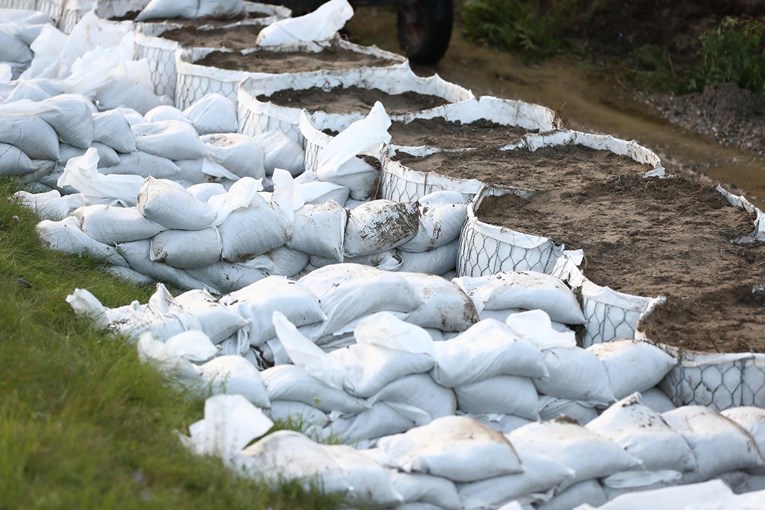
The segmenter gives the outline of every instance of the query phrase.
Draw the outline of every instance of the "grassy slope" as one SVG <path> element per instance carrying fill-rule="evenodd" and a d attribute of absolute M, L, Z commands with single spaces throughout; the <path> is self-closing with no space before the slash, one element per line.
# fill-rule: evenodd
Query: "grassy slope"
<path fill-rule="evenodd" d="M 286 486 L 274 494 L 261 485 L 231 476 L 216 459 L 192 457 L 180 444 L 175 433 L 203 416 L 203 404 L 174 391 L 153 368 L 139 364 L 134 347 L 93 329 L 85 320 L 76 319 L 64 298 L 76 287 L 88 288 L 107 306 L 120 306 L 136 299 L 144 303 L 153 289 L 139 288 L 122 282 L 101 271 L 97 262 L 77 257 L 67 257 L 42 249 L 35 233 L 35 215 L 5 200 L 16 187 L 6 181 L 0 184 L 0 392 L 0 508 L 267 508 L 332 508 L 338 501 L 323 496 L 303 494 L 296 485 Z"/>

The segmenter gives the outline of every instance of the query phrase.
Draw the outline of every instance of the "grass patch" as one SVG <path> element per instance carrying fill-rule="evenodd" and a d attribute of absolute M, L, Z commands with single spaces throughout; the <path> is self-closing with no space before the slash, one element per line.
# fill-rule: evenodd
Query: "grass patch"
<path fill-rule="evenodd" d="M 88 258 L 68 257 L 43 249 L 34 230 L 37 220 L 33 213 L 5 200 L 19 187 L 14 181 L 0 181 L 0 321 L 0 358 L 3 366 L 0 391 L 0 508 L 216 508 L 333 508 L 339 504 L 338 497 L 304 493 L 298 484 L 287 484 L 274 493 L 265 485 L 232 476 L 217 459 L 193 456 L 180 444 L 175 431 L 186 431 L 189 424 L 203 417 L 203 402 L 177 391 L 153 367 L 139 363 L 134 345 L 113 338 L 74 316 L 64 297 L 77 287 L 90 289 L 106 306 L 120 306 L 136 299 L 145 303 L 153 290 L 130 285 L 103 272 L 101 264 Z"/>

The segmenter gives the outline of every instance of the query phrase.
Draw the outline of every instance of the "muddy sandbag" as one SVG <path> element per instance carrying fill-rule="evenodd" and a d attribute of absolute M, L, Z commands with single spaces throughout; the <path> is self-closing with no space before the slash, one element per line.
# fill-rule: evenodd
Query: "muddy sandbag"
<path fill-rule="evenodd" d="M 24 175 L 32 172 L 38 167 L 22 150 L 12 145 L 4 143 L 0 143 L 0 176 L 13 176 Z"/>
<path fill-rule="evenodd" d="M 373 200 L 350 211 L 345 233 L 344 254 L 349 257 L 359 256 L 382 252 L 395 248 L 409 240 L 417 233 L 419 214 L 416 204 L 397 202 L 386 200 Z"/>
<path fill-rule="evenodd" d="M 734 421 L 705 406 L 692 405 L 666 412 L 661 415 L 671 428 L 683 435 L 693 451 L 697 462 L 697 470 L 684 476 L 683 482 L 693 483 L 708 480 L 722 473 L 736 470 L 762 468 L 765 464 L 754 438 Z"/>
<path fill-rule="evenodd" d="M 617 340 L 593 345 L 587 349 L 601 360 L 607 371 L 615 398 L 621 399 L 635 392 L 641 392 L 649 389 L 660 383 L 664 378 L 677 364 L 677 360 L 658 347 L 645 342 L 634 340 Z"/>
<path fill-rule="evenodd" d="M 473 303 L 457 285 L 439 276 L 424 274 L 399 272 L 408 282 L 422 299 L 424 303 L 406 317 L 406 321 L 424 328 L 433 328 L 445 331 L 464 331 L 479 320 Z"/>
<path fill-rule="evenodd" d="M 476 382 L 457 386 L 453 389 L 456 395 L 458 408 L 466 414 L 508 414 L 535 421 L 539 419 L 537 391 L 529 378 L 513 376 L 495 376 Z"/>
<path fill-rule="evenodd" d="M 522 464 L 510 441 L 501 434 L 470 418 L 461 416 L 451 416 L 437 419 L 427 425 L 412 429 L 403 434 L 382 438 L 378 445 L 389 457 L 394 465 L 404 472 L 420 473 L 440 476 L 458 482 L 471 482 L 503 475 L 508 475 L 523 472 Z"/>
<path fill-rule="evenodd" d="M 210 227 L 215 219 L 216 213 L 208 204 L 199 201 L 195 198 L 181 185 L 173 181 L 148 177 L 140 189 L 137 198 L 136 209 L 147 218 L 160 224 L 170 229 L 183 230 L 200 230 Z"/>
<path fill-rule="evenodd" d="M 221 255 L 222 245 L 219 233 L 215 227 L 199 230 L 167 230 L 158 234 L 151 239 L 151 260 L 157 262 L 163 262 L 177 268 L 186 269 L 202 268 L 218 262 Z"/>
<path fill-rule="evenodd" d="M 46 122 L 38 117 L 26 115 L 6 115 L 0 114 L 0 142 L 14 146 L 21 150 L 31 159 L 44 159 L 58 162 L 59 156 L 58 133 Z"/>
<path fill-rule="evenodd" d="M 97 241 L 81 231 L 79 219 L 72 217 L 68 217 L 59 221 L 43 220 L 36 226 L 36 230 L 44 246 L 52 250 L 75 255 L 87 255 L 100 260 L 104 260 L 114 265 L 127 266 L 127 262 L 119 254 L 115 248 Z"/>
<path fill-rule="evenodd" d="M 150 260 L 151 244 L 150 240 L 144 240 L 118 244 L 116 249 L 125 259 L 133 270 L 148 276 L 158 281 L 168 283 L 179 289 L 199 289 L 208 288 L 209 290 L 217 292 L 216 289 L 197 280 L 184 271 L 165 264 L 154 262 Z"/>
<path fill-rule="evenodd" d="M 362 399 L 350 395 L 346 392 L 332 387 L 307 373 L 303 367 L 289 364 L 275 366 L 264 370 L 261 375 L 271 401 L 282 400 L 301 402 L 312 406 L 325 412 L 338 412 L 346 414 L 355 414 L 368 409 L 370 405 Z"/>
<path fill-rule="evenodd" d="M 130 153 L 137 150 L 134 137 L 129 124 L 123 113 L 118 110 L 110 110 L 110 111 L 95 113 L 92 115 L 94 130 L 93 137 L 93 141 L 102 143 L 111 147 L 115 150 L 122 153 Z"/>
<path fill-rule="evenodd" d="M 564 419 L 560 419 L 552 421 L 533 423 L 517 429 L 506 436 L 520 450 L 526 449 L 540 452 L 561 465 L 573 471 L 574 476 L 560 486 L 560 490 L 576 483 L 597 478 L 602 478 L 618 472 L 641 468 L 640 461 L 625 451 L 617 444 L 581 426 Z"/>
<path fill-rule="evenodd" d="M 431 374 L 436 382 L 449 388 L 481 381 L 495 376 L 510 375 L 525 377 L 541 377 L 548 374 L 541 351 L 529 341 L 516 337 L 505 324 L 489 319 L 477 323 L 455 338 L 434 344 L 436 351 L 436 365 Z"/>
<path fill-rule="evenodd" d="M 306 204 L 295 212 L 291 238 L 287 242 L 286 246 L 309 254 L 327 258 L 337 261 L 343 261 L 343 243 L 348 214 L 345 208 L 331 200 L 323 204 Z"/>
<path fill-rule="evenodd" d="M 437 191 L 418 199 L 420 213 L 418 230 L 416 236 L 400 247 L 401 250 L 411 252 L 425 252 L 447 244 L 458 239 L 467 216 L 467 209 L 469 200 L 464 194 L 454 191 Z"/>
<path fill-rule="evenodd" d="M 727 409 L 721 412 L 720 414 L 736 423 L 750 434 L 757 444 L 761 454 L 765 455 L 765 409 L 752 406 L 744 406 Z M 765 474 L 763 469 L 753 470 L 758 474 Z"/>
<path fill-rule="evenodd" d="M 609 406 L 615 399 L 605 367 L 598 357 L 591 353 L 578 347 L 571 348 L 557 348 L 545 349 L 541 352 L 549 375 L 533 379 L 539 393 L 550 396 L 589 403 L 594 406 Z"/>
<path fill-rule="evenodd" d="M 79 220 L 82 231 L 93 239 L 109 245 L 140 240 L 148 240 L 167 228 L 146 218 L 135 208 L 127 208 L 96 204 L 79 208 L 73 212 Z"/>
<path fill-rule="evenodd" d="M 643 468 L 634 472 L 627 471 L 606 477 L 603 483 L 611 488 L 626 488 L 648 486 L 662 482 L 677 482 L 681 477 L 682 472 L 696 470 L 696 460 L 693 452 L 681 434 L 671 428 L 662 418 L 660 414 L 641 404 L 640 394 L 636 393 L 610 406 L 597 418 L 588 423 L 586 427 L 621 446 L 626 451 L 642 462 Z"/>
<path fill-rule="evenodd" d="M 128 154 L 121 154 L 118 164 L 105 168 L 100 172 L 106 175 L 135 175 L 143 177 L 153 177 L 159 179 L 179 180 L 183 176 L 180 166 L 166 158 L 154 155 L 141 151 L 135 151 Z"/>
<path fill-rule="evenodd" d="M 183 111 L 183 115 L 189 120 L 200 135 L 219 133 L 236 133 L 238 130 L 238 124 L 236 106 L 231 100 L 220 94 L 212 93 L 206 95 L 194 103 Z"/>
<path fill-rule="evenodd" d="M 286 278 L 278 276 L 270 276 L 231 293 L 221 298 L 221 303 L 233 309 L 248 322 L 249 329 L 248 333 L 250 344 L 258 347 L 276 335 L 272 317 L 274 311 L 279 311 L 285 315 L 290 322 L 296 326 L 302 326 L 324 321 L 327 317 L 322 310 L 316 297 L 307 289 Z"/>
<path fill-rule="evenodd" d="M 277 167 L 288 171 L 291 175 L 296 176 L 302 173 L 304 169 L 304 152 L 302 147 L 290 137 L 280 131 L 270 131 L 256 136 L 252 139 L 263 148 L 264 154 L 264 164 L 266 176 L 270 176 Z"/>
<path fill-rule="evenodd" d="M 131 127 L 135 140 L 137 149 L 152 154 L 174 160 L 199 159 L 207 156 L 207 149 L 200 139 L 198 134 L 191 124 L 182 121 L 168 120 L 136 125 Z"/>
<path fill-rule="evenodd" d="M 246 135 L 235 133 L 214 134 L 202 135 L 200 139 L 208 151 L 208 157 L 239 177 L 251 177 L 257 179 L 265 177 L 265 172 L 263 163 L 264 157 L 262 147 L 250 137 Z"/>

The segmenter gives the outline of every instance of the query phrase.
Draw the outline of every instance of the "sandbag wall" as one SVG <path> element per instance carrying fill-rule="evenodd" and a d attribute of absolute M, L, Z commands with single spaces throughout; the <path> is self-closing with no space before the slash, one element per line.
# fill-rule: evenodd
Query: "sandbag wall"
<path fill-rule="evenodd" d="M 278 419 L 299 419 L 316 438 L 334 437 L 372 449 L 321 446 L 296 433 L 274 433 L 232 458 L 236 468 L 262 476 L 268 453 L 295 444 L 306 456 L 305 471 L 289 474 L 310 479 L 316 458 L 344 468 L 333 486 L 327 473 L 325 489 L 349 492 L 352 501 L 383 506 L 416 503 L 446 508 L 491 508 L 519 499 L 551 508 L 603 502 L 621 490 L 703 480 L 729 473 L 732 485 L 752 482 L 741 470 L 761 467 L 763 462 L 751 438 L 712 411 L 699 408 L 675 409 L 656 386 L 677 362 L 646 342 L 622 341 L 577 348 L 570 326 L 585 326 L 588 335 L 607 321 L 581 308 L 574 293 L 556 275 L 577 289 L 575 255 L 561 251 L 536 274 L 513 265 L 449 273 L 470 244 L 466 239 L 475 189 L 449 189 L 449 181 L 420 176 L 423 190 L 399 192 L 396 200 L 371 200 L 373 167 L 344 174 L 321 175 L 319 153 L 333 142 L 315 132 L 334 124 L 319 116 L 273 115 L 287 131 L 263 130 L 254 138 L 234 132 L 246 130 L 230 99 L 208 95 L 182 112 L 147 94 L 141 108 L 113 108 L 105 95 L 60 96 L 50 81 L 35 101 L 0 104 L 0 115 L 23 122 L 38 119 L 24 145 L 9 134 L 7 174 L 23 174 L 40 194 L 20 193 L 16 197 L 49 218 L 38 229 L 54 249 L 106 258 L 115 273 L 141 283 L 159 280 L 190 291 L 175 298 L 161 286 L 148 304 L 107 310 L 83 290 L 71 295 L 71 306 L 105 326 L 136 339 L 141 356 L 174 373 L 187 387 L 240 394 Z M 657 424 L 667 443 L 647 436 L 645 448 L 678 448 L 677 457 L 631 452 L 618 426 L 643 422 Z M 510 103 L 472 96 L 446 84 L 463 113 L 493 101 L 499 112 Z M 219 437 L 211 426 L 190 439 L 199 451 L 213 454 Z M 242 88 L 251 106 L 258 94 L 280 80 L 251 78 Z M 464 451 L 474 453 L 473 464 L 459 465 L 452 459 L 463 432 L 470 436 Z M 753 434 L 762 417 L 733 409 L 730 416 Z M 607 143 L 652 158 L 643 148 L 607 139 Z M 601 339 L 631 338 L 635 331 L 616 330 Z M 554 116 L 531 107 L 527 109 L 553 127 Z M 565 414 L 579 422 L 536 422 Z M 551 137 L 598 138 L 562 130 Z M 364 150 L 342 161 L 359 167 Z M 656 370 L 635 373 L 635 358 Z M 348 176 L 360 176 L 363 186 L 348 185 Z M 712 441 L 700 431 L 720 430 Z M 386 164 L 386 145 L 375 148 Z M 448 279 L 415 273 L 447 274 Z M 229 423 L 238 421 L 227 407 Z M 352 124 L 344 119 L 337 130 Z"/>

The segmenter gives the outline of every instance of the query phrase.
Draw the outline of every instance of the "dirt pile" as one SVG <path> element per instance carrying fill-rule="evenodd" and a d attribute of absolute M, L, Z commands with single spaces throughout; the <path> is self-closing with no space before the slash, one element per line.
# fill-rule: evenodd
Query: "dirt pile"
<path fill-rule="evenodd" d="M 492 122 L 483 120 L 464 124 L 460 122 L 451 122 L 439 117 L 430 119 L 417 119 L 408 123 L 394 122 L 389 130 L 392 137 L 392 143 L 404 146 L 419 146 L 424 145 L 442 148 L 494 148 L 509 144 L 528 133 L 536 132 L 513 126 L 505 126 Z"/>

